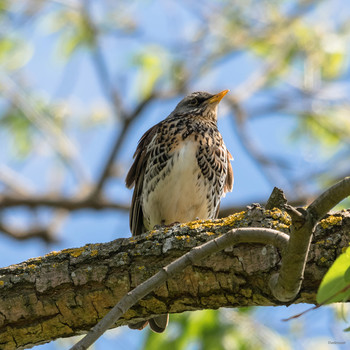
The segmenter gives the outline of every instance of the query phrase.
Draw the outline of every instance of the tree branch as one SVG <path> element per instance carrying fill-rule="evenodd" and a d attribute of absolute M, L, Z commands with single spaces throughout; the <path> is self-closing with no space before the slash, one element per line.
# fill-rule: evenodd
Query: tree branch
<path fill-rule="evenodd" d="M 162 269 L 150 278 L 125 295 L 112 309 L 87 335 L 71 348 L 71 350 L 85 350 L 90 346 L 104 333 L 118 321 L 123 314 L 139 301 L 151 292 L 176 274 L 183 271 L 187 266 L 194 265 L 203 259 L 224 249 L 242 243 L 253 243 L 270 244 L 283 250 L 287 245 L 289 237 L 288 235 L 275 230 L 260 228 L 242 228 L 231 230 L 223 235 L 201 245 L 193 248 L 188 252 Z"/>
<path fill-rule="evenodd" d="M 106 200 L 102 198 L 96 198 L 86 197 L 82 198 L 51 196 L 46 195 L 42 196 L 22 196 L 14 195 L 0 194 L 0 209 L 8 208 L 18 206 L 25 206 L 29 208 L 43 207 L 60 208 L 65 209 L 71 211 L 85 209 L 93 209 L 97 210 L 108 209 L 121 210 L 125 211 L 129 210 L 129 205 L 116 203 Z"/>
<path fill-rule="evenodd" d="M 41 195 L 43 196 L 35 195 L 25 196 L 21 194 L 0 194 L 0 209 L 4 209 L 13 207 L 22 206 L 30 208 L 44 207 L 59 208 L 71 211 L 89 209 L 98 210 L 102 210 L 106 209 L 128 211 L 131 207 L 126 204 L 110 201 L 106 199 L 89 197 L 88 198 L 62 197 L 55 195 Z M 244 205 L 231 206 L 220 209 L 219 216 L 221 218 L 226 217 L 234 213 L 246 210 L 248 204 Z M 304 205 L 310 201 L 314 196 L 308 197 L 301 197 L 290 202 L 289 203 L 294 206 L 299 206 Z"/>
<path fill-rule="evenodd" d="M 25 240 L 35 238 L 39 238 L 46 242 L 47 243 L 53 243 L 57 241 L 52 233 L 49 228 L 41 227 L 33 227 L 26 230 L 22 230 L 17 228 L 10 227 L 0 222 L 0 231 L 4 234 L 15 239 L 20 240 Z"/>
<path fill-rule="evenodd" d="M 244 227 L 262 227 L 275 229 L 288 233 L 291 219 L 287 213 L 278 209 L 265 210 L 257 205 L 248 210 L 216 221 L 200 221 L 175 226 L 128 239 L 119 239 L 109 243 L 88 245 L 82 248 L 68 249 L 5 268 L 0 269 L 0 347 L 4 350 L 30 346 L 62 337 L 72 336 L 90 330 L 124 295 L 167 265 L 193 248 L 235 228 Z M 186 310 L 209 309 L 255 305 L 276 305 L 285 304 L 275 300 L 269 289 L 268 278 L 272 272 L 279 268 L 280 254 L 274 247 L 246 244 L 228 248 L 186 268 L 181 274 L 173 277 L 131 308 L 114 326 L 134 323 L 158 314 L 182 312 Z M 337 221 L 331 215 L 318 225 L 305 272 L 305 282 L 295 303 L 315 303 L 316 290 L 326 270 L 349 242 L 350 216 L 350 210 L 337 213 Z"/>

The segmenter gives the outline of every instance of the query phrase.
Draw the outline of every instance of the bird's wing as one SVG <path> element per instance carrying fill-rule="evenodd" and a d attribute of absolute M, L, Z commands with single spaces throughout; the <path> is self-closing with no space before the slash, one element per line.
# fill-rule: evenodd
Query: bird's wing
<path fill-rule="evenodd" d="M 232 191 L 234 179 L 233 173 L 232 166 L 230 161 L 234 159 L 233 158 L 229 151 L 227 149 L 227 174 L 225 179 L 224 190 L 223 194 L 225 194 Z M 219 216 L 220 204 L 219 202 L 216 213 L 215 218 L 218 218 Z"/>
<path fill-rule="evenodd" d="M 230 192 L 232 191 L 234 179 L 232 166 L 230 161 L 233 160 L 233 157 L 229 151 L 227 149 L 227 172 L 225 184 L 224 189 L 224 193 Z"/>
<path fill-rule="evenodd" d="M 226 193 L 232 190 L 233 184 L 233 173 L 230 161 L 232 156 L 226 147 L 221 137 L 217 139 L 214 145 L 211 142 L 209 137 L 200 146 L 197 153 L 197 160 L 203 176 L 208 179 L 209 182 L 213 184 L 212 189 L 211 196 L 213 211 L 213 218 L 217 217 L 219 210 L 221 197 Z"/>
<path fill-rule="evenodd" d="M 150 155 L 147 151 L 147 146 L 151 141 L 158 130 L 159 124 L 157 124 L 151 128 L 141 137 L 134 155 L 134 161 L 126 177 L 126 185 L 129 189 L 135 186 L 132 199 L 130 211 L 130 220 L 129 222 L 131 231 L 133 236 L 142 234 L 145 231 L 143 223 L 142 198 L 143 185 L 144 175 L 148 159 Z"/>

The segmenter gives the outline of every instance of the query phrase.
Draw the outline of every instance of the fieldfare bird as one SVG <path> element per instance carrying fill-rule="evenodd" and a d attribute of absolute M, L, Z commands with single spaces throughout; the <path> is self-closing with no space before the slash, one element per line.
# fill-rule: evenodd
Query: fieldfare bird
<path fill-rule="evenodd" d="M 133 236 L 141 234 L 154 228 L 155 225 L 169 225 L 176 222 L 187 222 L 199 219 L 215 219 L 218 215 L 220 200 L 227 192 L 232 190 L 233 182 L 233 174 L 230 162 L 232 158 L 224 143 L 221 135 L 217 127 L 217 107 L 219 103 L 229 90 L 225 90 L 215 95 L 205 92 L 196 92 L 192 93 L 179 102 L 175 109 L 168 117 L 151 128 L 141 137 L 134 155 L 134 162 L 129 171 L 126 178 L 126 187 L 134 189 L 130 213 L 130 227 Z M 151 329 L 156 332 L 163 332 L 168 324 L 168 315 L 162 315 L 130 325 L 134 329 L 142 329 L 149 323 Z"/>

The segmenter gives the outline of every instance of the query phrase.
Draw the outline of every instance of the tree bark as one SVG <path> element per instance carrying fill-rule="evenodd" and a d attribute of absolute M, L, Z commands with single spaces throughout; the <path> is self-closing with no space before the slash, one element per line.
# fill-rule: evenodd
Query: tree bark
<path fill-rule="evenodd" d="M 83 247 L 54 252 L 43 257 L 31 259 L 19 264 L 0 269 L 0 348 L 5 350 L 30 347 L 62 337 L 68 337 L 86 332 L 99 320 L 130 290 L 154 274 L 162 267 L 197 246 L 233 228 L 244 227 L 261 227 L 272 228 L 289 233 L 290 215 L 279 209 L 267 210 L 255 205 L 244 212 L 238 213 L 226 218 L 212 221 L 199 221 L 152 231 L 138 237 L 118 239 L 109 243 L 87 245 Z M 133 307 L 124 316 L 115 326 L 136 322 L 156 314 L 181 312 L 202 309 L 216 309 L 220 307 L 236 307 L 254 305 L 283 305 L 271 296 L 268 284 L 270 275 L 279 270 L 280 254 L 273 246 L 243 244 L 213 255 L 208 259 L 186 269 Z M 329 215 L 319 223 L 311 246 L 302 289 L 293 303 L 314 303 L 318 286 L 329 266 L 349 243 L 350 221 L 350 209 Z"/>

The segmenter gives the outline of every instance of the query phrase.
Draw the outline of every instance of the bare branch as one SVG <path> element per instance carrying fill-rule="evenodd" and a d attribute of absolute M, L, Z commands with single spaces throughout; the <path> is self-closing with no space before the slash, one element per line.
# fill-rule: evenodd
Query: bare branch
<path fill-rule="evenodd" d="M 350 177 L 346 177 L 328 189 L 316 199 L 309 205 L 308 210 L 311 214 L 315 222 L 319 220 L 328 212 L 344 199 L 350 195 Z"/>
<path fill-rule="evenodd" d="M 48 228 L 42 227 L 34 227 L 26 230 L 22 230 L 17 228 L 7 226 L 0 222 L 0 231 L 6 235 L 17 240 L 26 240 L 34 238 L 39 238 L 46 242 L 47 243 L 53 243 L 57 242 L 52 232 Z"/>
<path fill-rule="evenodd" d="M 84 198 L 71 198 L 55 196 L 20 196 L 12 195 L 0 194 L 0 209 L 8 208 L 18 206 L 25 206 L 30 208 L 43 207 L 60 208 L 72 211 L 76 210 L 87 209 L 93 209 L 97 210 L 108 209 L 121 210 L 125 211 L 129 210 L 129 205 L 116 203 L 106 200 L 102 198 L 90 198 L 92 197 Z"/>
<path fill-rule="evenodd" d="M 18 173 L 9 167 L 4 164 L 0 164 L 0 182 L 2 183 L 12 191 L 20 195 L 26 195 L 30 194 L 34 192 L 34 185 L 27 179 L 21 174 Z"/>

